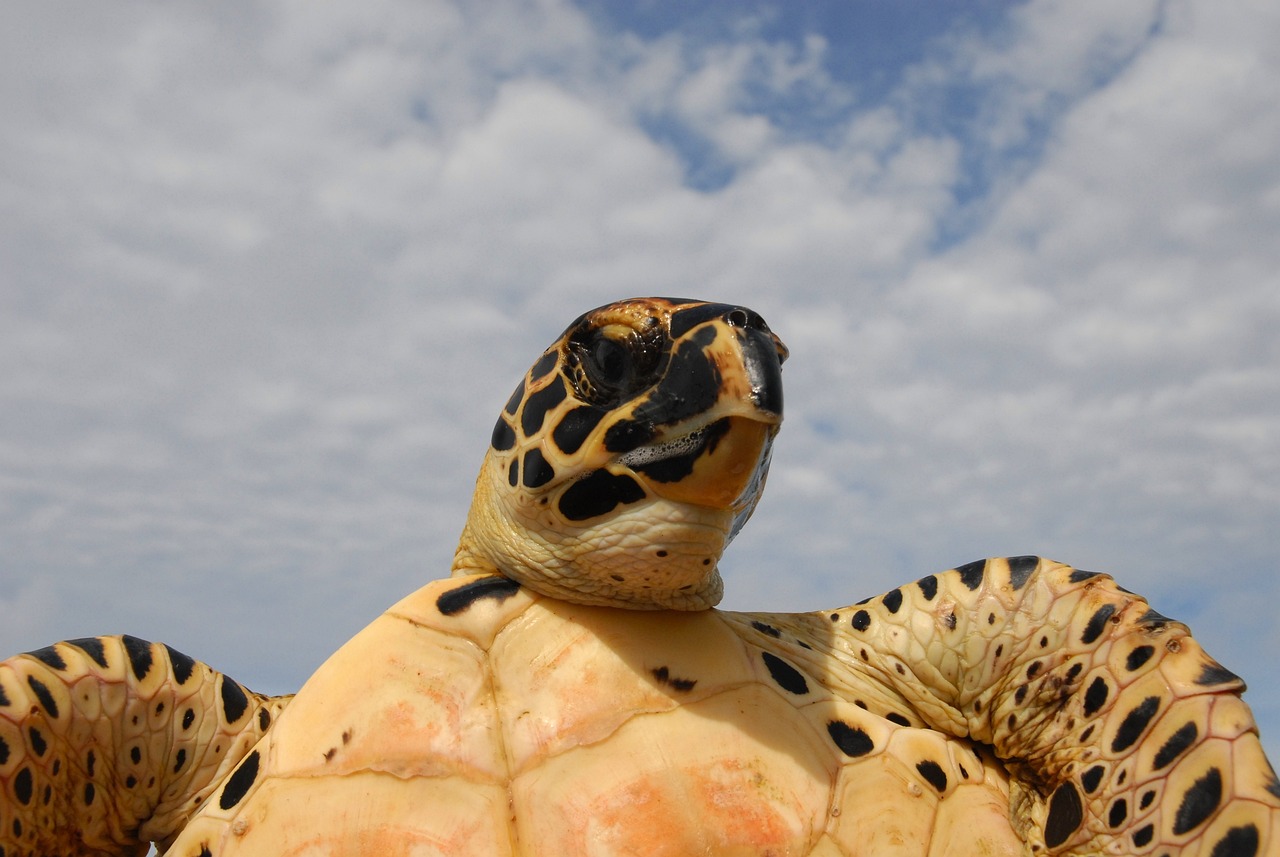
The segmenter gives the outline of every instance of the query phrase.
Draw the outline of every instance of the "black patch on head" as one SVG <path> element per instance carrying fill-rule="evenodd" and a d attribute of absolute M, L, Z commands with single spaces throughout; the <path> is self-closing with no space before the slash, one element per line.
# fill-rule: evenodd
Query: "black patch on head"
<path fill-rule="evenodd" d="M 1252 824 L 1232 827 L 1215 845 L 1209 857 L 1256 857 L 1260 844 L 1260 835 L 1257 827 Z"/>
<path fill-rule="evenodd" d="M 1107 623 L 1115 613 L 1116 607 L 1111 604 L 1103 604 L 1093 615 L 1088 622 L 1081 636 L 1081 642 L 1086 645 L 1092 644 L 1101 636 L 1106 627 Z"/>
<path fill-rule="evenodd" d="M 917 585 L 920 589 L 926 601 L 932 601 L 936 596 L 938 588 L 937 578 L 933 575 L 929 575 L 917 581 Z"/>
<path fill-rule="evenodd" d="M 1132 839 L 1135 847 L 1141 848 L 1149 844 L 1153 837 L 1154 831 L 1154 825 L 1148 824 L 1133 832 Z"/>
<path fill-rule="evenodd" d="M 496 422 L 491 437 L 491 445 L 493 449 L 499 452 L 508 451 L 514 447 L 516 440 L 516 436 L 514 430 L 508 423 L 505 418 L 500 416 Z"/>
<path fill-rule="evenodd" d="M 908 727 L 911 725 L 909 720 L 904 716 L 895 712 L 891 712 L 884 715 L 887 720 L 901 726 Z"/>
<path fill-rule="evenodd" d="M 504 408 L 505 413 L 514 416 L 517 412 L 525 392 L 525 387 L 523 378 L 509 398 Z"/>
<path fill-rule="evenodd" d="M 1094 765 L 1085 771 L 1081 776 L 1081 782 L 1086 794 L 1091 794 L 1096 791 L 1106 770 L 1104 766 L 1100 765 Z"/>
<path fill-rule="evenodd" d="M 510 487 L 514 488 L 518 486 L 519 482 L 519 463 L 518 459 L 513 459 L 508 468 L 508 480 Z"/>
<path fill-rule="evenodd" d="M 219 798 L 219 805 L 222 810 L 229 810 L 238 804 L 245 796 L 256 780 L 259 769 L 259 751 L 255 749 L 247 755 L 229 777 Z"/>
<path fill-rule="evenodd" d="M 1050 799 L 1044 834 L 1046 845 L 1051 848 L 1057 848 L 1067 841 L 1072 834 L 1079 828 L 1083 820 L 1083 804 L 1079 793 L 1072 783 L 1064 782 L 1056 788 Z"/>
<path fill-rule="evenodd" d="M 891 614 L 896 614 L 902 605 L 903 599 L 903 595 L 900 589 L 896 588 L 883 596 L 882 602 Z"/>
<path fill-rule="evenodd" d="M 730 420 L 726 418 L 717 421 L 706 427 L 701 433 L 694 448 L 685 453 L 643 464 L 637 465 L 634 469 L 656 482 L 665 483 L 677 482 L 691 475 L 698 459 L 706 452 L 713 452 L 720 439 L 730 430 Z"/>
<path fill-rule="evenodd" d="M 851 625 L 855 630 L 864 631 L 870 626 L 871 622 L 870 614 L 865 610 L 858 610 L 853 615 L 851 619 Z"/>
<path fill-rule="evenodd" d="M 687 692 L 692 690 L 697 684 L 697 680 L 675 677 L 672 676 L 667 666 L 662 666 L 657 668 L 652 669 L 651 673 L 659 683 L 670 687 L 679 692 Z"/>
<path fill-rule="evenodd" d="M 175 680 L 180 685 L 185 684 L 190 678 L 194 671 L 196 662 L 190 657 L 174 649 L 166 644 L 162 644 L 168 655 Z"/>
<path fill-rule="evenodd" d="M 673 312 L 670 318 L 669 327 L 669 335 L 674 340 L 680 339 L 694 328 L 706 322 L 722 318 L 735 308 L 726 304 L 708 303 Z"/>
<path fill-rule="evenodd" d="M 27 679 L 27 683 L 50 718 L 56 719 L 60 713 L 56 702 L 46 685 L 45 685 L 33 676 L 28 675 Z"/>
<path fill-rule="evenodd" d="M 543 378 L 548 374 L 555 369 L 558 361 L 558 353 L 554 350 L 550 350 L 545 353 L 539 359 L 530 369 L 529 374 L 531 380 L 534 384 Z"/>
<path fill-rule="evenodd" d="M 1149 609 L 1136 621 L 1140 624 L 1145 625 L 1151 628 L 1159 628 L 1173 621 L 1172 620 L 1153 609 Z"/>
<path fill-rule="evenodd" d="M 1099 572 L 1092 572 L 1074 568 L 1069 576 L 1069 582 L 1074 584 L 1099 576 Z"/>
<path fill-rule="evenodd" d="M 833 720 L 828 722 L 827 728 L 830 736 L 839 749 L 847 756 L 857 758 L 871 752 L 874 748 L 874 743 L 868 734 L 860 728 L 854 727 L 841 720 Z"/>
<path fill-rule="evenodd" d="M 550 482 L 555 476 L 555 469 L 545 458 L 540 448 L 534 447 L 524 454 L 522 466 L 522 482 L 526 488 L 536 489 Z"/>
<path fill-rule="evenodd" d="M 52 644 L 37 650 L 27 652 L 26 654 L 39 660 L 55 670 L 66 670 L 66 663 L 60 654 Z"/>
<path fill-rule="evenodd" d="M 567 395 L 566 387 L 562 379 L 557 379 L 545 387 L 533 393 L 527 397 L 520 417 L 522 430 L 526 438 L 532 437 L 541 430 L 548 411 L 554 408 L 564 401 Z"/>
<path fill-rule="evenodd" d="M 629 419 L 620 421 L 609 427 L 604 436 L 604 444 L 607 451 L 615 453 L 628 452 L 646 444 L 652 440 L 656 433 L 656 426 L 652 421 L 644 422 Z"/>
<path fill-rule="evenodd" d="M 986 560 L 978 560 L 956 568 L 955 570 L 958 574 L 962 583 L 971 591 L 976 590 L 982 583 L 984 577 L 986 565 Z"/>
<path fill-rule="evenodd" d="M 560 512 L 567 519 L 573 521 L 584 521 L 610 513 L 618 506 L 639 501 L 645 497 L 644 489 L 630 476 L 613 474 L 605 470 L 598 470 L 571 485 L 559 499 Z"/>
<path fill-rule="evenodd" d="M 228 724 L 237 722 L 248 707 L 248 698 L 243 688 L 228 676 L 222 675 L 220 685 L 220 692 L 224 716 Z"/>
<path fill-rule="evenodd" d="M 1111 745 L 1112 752 L 1118 753 L 1131 747 L 1141 736 L 1159 709 L 1160 697 L 1156 696 L 1149 696 L 1128 712 L 1121 724 Z"/>
<path fill-rule="evenodd" d="M 1105 679 L 1098 675 L 1090 684 L 1085 695 L 1083 711 L 1086 716 L 1091 716 L 1099 710 L 1105 703 L 1109 694 L 1109 689 Z"/>
<path fill-rule="evenodd" d="M 585 405 L 573 409 L 564 414 L 559 423 L 552 431 L 552 438 L 558 448 L 567 455 L 575 454 L 589 435 L 599 424 L 607 412 L 601 409 Z"/>
<path fill-rule="evenodd" d="M 946 791 L 948 780 L 946 773 L 936 762 L 927 760 L 916 763 L 916 768 L 920 775 L 933 786 L 940 794 Z"/>
<path fill-rule="evenodd" d="M 104 644 L 100 638 L 94 637 L 72 639 L 65 642 L 68 644 L 77 647 L 89 655 L 92 660 L 104 669 L 108 667 Z"/>
<path fill-rule="evenodd" d="M 123 645 L 133 673 L 138 681 L 142 681 L 148 673 L 152 665 L 152 655 L 150 642 L 128 635 L 122 635 L 121 640 Z"/>
<path fill-rule="evenodd" d="M 1126 662 L 1126 667 L 1128 671 L 1135 671 L 1145 664 L 1154 654 L 1154 647 L 1147 645 L 1143 645 L 1132 650 L 1127 657 Z"/>
<path fill-rule="evenodd" d="M 1157 753 L 1153 761 L 1152 771 L 1158 771 L 1168 765 L 1193 744 L 1198 737 L 1198 728 L 1195 722 L 1188 722 L 1178 729 L 1164 744 Z"/>
<path fill-rule="evenodd" d="M 1202 686 L 1210 686 L 1237 683 L 1243 684 L 1243 680 L 1231 671 L 1213 661 L 1204 665 L 1200 674 L 1196 679 L 1196 683 Z"/>
<path fill-rule="evenodd" d="M 467 610 L 477 601 L 483 598 L 492 598 L 500 602 L 513 595 L 519 590 L 521 584 L 508 578 L 499 576 L 488 576 L 462 585 L 440 595 L 437 600 L 436 606 L 441 614 L 447 616 L 457 615 Z"/>
<path fill-rule="evenodd" d="M 1108 825 L 1113 829 L 1120 827 L 1126 821 L 1128 817 L 1127 801 L 1122 798 L 1115 801 L 1110 808 L 1108 816 Z"/>
<path fill-rule="evenodd" d="M 774 638 L 781 638 L 781 632 L 775 627 L 766 623 L 753 619 L 752 624 L 753 628 Z"/>
<path fill-rule="evenodd" d="M 1014 590 L 1021 589 L 1039 564 L 1039 556 L 1019 556 L 1007 558 L 1007 562 L 1009 567 L 1011 584 Z"/>
<path fill-rule="evenodd" d="M 47 744 L 42 733 L 36 727 L 29 727 L 28 731 L 28 735 L 31 746 L 34 753 L 37 757 L 42 757 L 47 750 Z"/>
<path fill-rule="evenodd" d="M 793 694 L 800 695 L 807 694 L 809 690 L 806 679 L 795 667 L 769 652 L 762 652 L 762 658 L 770 674 L 776 683 L 785 690 Z"/>
<path fill-rule="evenodd" d="M 1223 785 L 1220 769 L 1213 767 L 1204 776 L 1195 781 L 1184 795 L 1175 816 L 1173 830 L 1174 835 L 1182 835 L 1194 829 L 1209 819 L 1217 809 L 1221 801 Z"/>
<path fill-rule="evenodd" d="M 679 343 L 670 357 L 666 371 L 661 380 L 635 409 L 631 423 L 649 427 L 648 437 L 630 446 L 617 447 L 613 444 L 622 439 L 613 435 L 624 423 L 615 424 L 606 435 L 606 445 L 610 452 L 625 452 L 648 441 L 653 435 L 652 426 L 678 423 L 709 411 L 719 399 L 723 380 L 717 365 L 707 357 L 704 349 L 715 341 L 718 334 L 716 328 L 708 327 L 694 333 L 691 338 Z"/>
<path fill-rule="evenodd" d="M 13 784 L 15 795 L 21 804 L 26 805 L 30 803 L 33 793 L 33 780 L 30 768 L 22 767 L 13 779 Z"/>

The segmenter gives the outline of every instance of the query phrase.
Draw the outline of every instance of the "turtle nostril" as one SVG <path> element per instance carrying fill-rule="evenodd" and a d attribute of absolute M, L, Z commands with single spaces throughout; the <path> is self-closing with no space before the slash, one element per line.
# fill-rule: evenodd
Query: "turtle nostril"
<path fill-rule="evenodd" d="M 731 326 L 741 328 L 745 328 L 749 325 L 750 321 L 748 314 L 744 309 L 736 308 L 727 313 L 725 317 L 726 322 Z"/>

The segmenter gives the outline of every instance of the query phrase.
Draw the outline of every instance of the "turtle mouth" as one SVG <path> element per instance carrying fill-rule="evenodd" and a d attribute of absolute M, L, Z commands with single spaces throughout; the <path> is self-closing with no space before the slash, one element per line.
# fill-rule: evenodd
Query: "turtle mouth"
<path fill-rule="evenodd" d="M 744 417 L 727 416 L 671 439 L 639 447 L 620 456 L 618 461 L 646 483 L 655 494 L 669 500 L 728 510 L 739 508 L 753 492 L 752 486 L 760 481 L 760 471 L 767 465 L 769 448 L 779 426 Z"/>
<path fill-rule="evenodd" d="M 727 421 L 723 419 L 717 423 L 700 427 L 684 435 L 668 440 L 639 447 L 626 453 L 619 458 L 620 463 L 635 470 L 648 473 L 655 465 L 681 458 L 692 461 L 700 455 L 712 441 L 712 435 L 723 435 L 723 430 L 717 432 L 712 430 L 714 426 Z"/>

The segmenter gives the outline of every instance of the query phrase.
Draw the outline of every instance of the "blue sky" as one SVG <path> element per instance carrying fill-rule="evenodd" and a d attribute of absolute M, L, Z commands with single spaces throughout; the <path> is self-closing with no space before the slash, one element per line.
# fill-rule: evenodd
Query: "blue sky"
<path fill-rule="evenodd" d="M 515 379 L 567 321 L 589 307 L 631 294 L 684 294 L 747 304 L 760 311 L 789 344 L 787 418 L 765 501 L 724 561 L 729 609 L 808 610 L 840 605 L 984 555 L 1037 553 L 1113 575 L 1189 624 L 1210 651 L 1246 678 L 1273 757 L 1280 746 L 1280 698 L 1270 654 L 1280 649 L 1280 281 L 1280 12 L 1268 3 L 1140 2 L 701 4 L 375 2 L 325 7 L 247 2 L 202 10 L 145 4 L 22 7 L 0 37 L 0 258 L 0 427 L 0 651 L 20 651 L 63 637 L 124 632 L 167 641 L 265 691 L 294 689 L 328 653 L 403 593 L 446 572 L 488 431 Z"/>

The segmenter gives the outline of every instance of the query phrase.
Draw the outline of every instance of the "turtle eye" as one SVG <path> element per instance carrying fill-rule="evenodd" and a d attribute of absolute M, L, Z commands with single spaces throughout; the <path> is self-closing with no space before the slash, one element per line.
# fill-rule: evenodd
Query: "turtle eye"
<path fill-rule="evenodd" d="M 590 343 L 584 356 L 585 368 L 595 387 L 619 392 L 628 388 L 634 374 L 634 367 L 629 348 L 624 344 L 601 333 Z"/>

